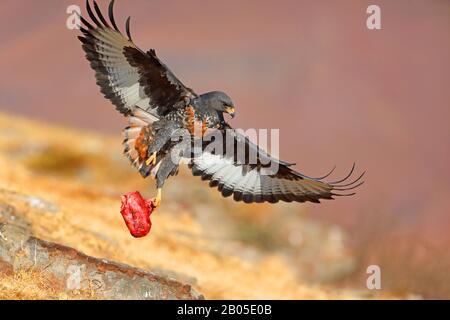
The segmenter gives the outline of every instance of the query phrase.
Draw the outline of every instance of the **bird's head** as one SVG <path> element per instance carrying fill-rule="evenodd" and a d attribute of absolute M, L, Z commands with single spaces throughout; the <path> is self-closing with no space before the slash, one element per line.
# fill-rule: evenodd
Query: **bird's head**
<path fill-rule="evenodd" d="M 212 92 L 210 92 L 205 94 L 201 96 L 203 102 L 210 107 L 216 111 L 229 114 L 233 119 L 235 115 L 235 108 L 234 104 L 231 99 L 228 95 L 222 92 L 216 91 Z"/>

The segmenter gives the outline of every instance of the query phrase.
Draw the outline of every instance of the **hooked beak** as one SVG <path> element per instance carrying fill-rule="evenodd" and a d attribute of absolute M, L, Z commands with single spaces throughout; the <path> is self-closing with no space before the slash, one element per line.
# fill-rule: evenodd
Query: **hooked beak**
<path fill-rule="evenodd" d="M 225 108 L 225 112 L 229 114 L 231 117 L 232 118 L 236 117 L 235 116 L 235 108 L 230 106 L 228 106 Z"/>

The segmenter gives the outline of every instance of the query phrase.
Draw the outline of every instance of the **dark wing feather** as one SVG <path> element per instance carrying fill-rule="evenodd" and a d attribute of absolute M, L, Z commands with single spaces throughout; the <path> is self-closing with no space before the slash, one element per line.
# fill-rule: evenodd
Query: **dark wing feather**
<path fill-rule="evenodd" d="M 109 8 L 109 23 L 104 18 L 97 4 L 94 0 L 94 13 L 88 0 L 86 5 L 88 14 L 93 23 L 93 25 L 81 16 L 83 36 L 79 38 L 83 44 L 82 46 L 90 63 L 96 74 L 97 83 L 100 87 L 102 92 L 116 107 L 122 114 L 129 115 L 137 108 L 144 110 L 152 116 L 154 121 L 171 110 L 184 103 L 185 99 L 195 97 L 195 93 L 190 89 L 184 86 L 176 77 L 159 59 L 153 51 L 146 53 L 139 49 L 131 40 L 129 18 L 126 23 L 127 37 L 124 37 L 118 28 L 114 18 L 113 11 L 114 1 L 111 1 Z"/>
<path fill-rule="evenodd" d="M 205 145 L 201 155 L 192 159 L 190 165 L 194 175 L 201 176 L 203 180 L 210 180 L 210 187 L 217 187 L 224 197 L 233 196 L 234 200 L 249 203 L 259 203 L 266 202 L 275 203 L 280 201 L 291 202 L 310 202 L 319 203 L 321 199 L 331 199 L 335 196 L 345 196 L 354 194 L 345 194 L 341 192 L 352 190 L 361 185 L 361 179 L 364 174 L 344 186 L 326 182 L 320 179 L 311 178 L 297 172 L 290 168 L 291 165 L 274 158 L 254 144 L 246 137 L 234 131 L 227 130 L 227 134 L 234 135 L 232 144 L 226 143 L 226 152 L 222 154 L 211 151 Z M 250 158 L 246 155 L 242 157 L 237 156 L 236 148 L 242 142 L 246 151 L 257 148 L 258 152 L 257 161 L 248 162 Z M 230 147 L 235 149 L 230 152 Z M 351 173 L 355 170 L 353 166 Z M 269 169 L 272 167 L 278 170 Z M 349 175 L 345 180 L 351 177 Z"/>

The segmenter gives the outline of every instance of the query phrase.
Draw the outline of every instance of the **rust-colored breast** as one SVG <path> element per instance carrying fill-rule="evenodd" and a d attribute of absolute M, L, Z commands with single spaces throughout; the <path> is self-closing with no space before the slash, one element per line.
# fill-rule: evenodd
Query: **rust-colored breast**
<path fill-rule="evenodd" d="M 191 134 L 193 135 L 195 130 L 195 110 L 192 106 L 188 106 L 186 109 L 186 114 L 187 118 L 186 123 L 186 127 L 190 133 Z"/>
<path fill-rule="evenodd" d="M 192 106 L 188 106 L 186 109 L 186 114 L 187 118 L 186 123 L 186 127 L 191 135 L 193 135 L 201 137 L 204 135 L 208 128 L 206 119 L 198 120 L 196 116 L 195 110 Z"/>

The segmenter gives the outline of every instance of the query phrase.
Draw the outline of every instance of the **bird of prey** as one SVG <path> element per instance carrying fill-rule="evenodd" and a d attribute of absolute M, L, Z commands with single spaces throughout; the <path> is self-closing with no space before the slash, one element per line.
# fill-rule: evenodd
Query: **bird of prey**
<path fill-rule="evenodd" d="M 126 22 L 126 37 L 121 33 L 115 21 L 113 12 L 114 0 L 109 4 L 109 20 L 105 19 L 97 3 L 93 0 L 93 5 L 87 0 L 86 6 L 91 22 L 80 16 L 81 24 L 80 29 L 83 35 L 79 37 L 82 43 L 82 47 L 95 73 L 96 79 L 101 91 L 128 120 L 129 125 L 124 130 L 124 153 L 144 178 L 150 176 L 156 179 L 157 195 L 153 202 L 159 207 L 161 200 L 161 191 L 166 179 L 177 174 L 180 161 L 187 158 L 193 174 L 209 181 L 209 185 L 218 189 L 224 197 L 233 196 L 234 200 L 247 203 L 307 201 L 318 203 L 320 199 L 331 199 L 335 196 L 346 196 L 355 194 L 347 192 L 362 184 L 363 173 L 355 179 L 348 181 L 353 173 L 355 165 L 344 179 L 332 182 L 324 181 L 334 169 L 326 176 L 319 178 L 312 178 L 295 171 L 290 164 L 273 157 L 250 141 L 248 137 L 234 130 L 225 120 L 224 113 L 234 117 L 235 107 L 230 97 L 223 92 L 215 91 L 199 95 L 183 84 L 157 56 L 155 50 L 144 51 L 138 48 L 132 39 L 130 31 L 130 17 Z M 180 129 L 186 130 L 193 140 L 212 135 L 222 137 L 224 152 L 217 152 L 208 148 L 214 139 L 202 139 L 199 152 L 182 153 L 181 157 L 173 157 L 173 150 L 182 149 L 176 139 L 170 139 Z M 256 152 L 255 161 L 250 161 L 250 156 L 238 157 L 236 149 L 240 146 L 247 153 Z M 265 173 L 268 167 L 276 167 L 277 171 Z"/>

